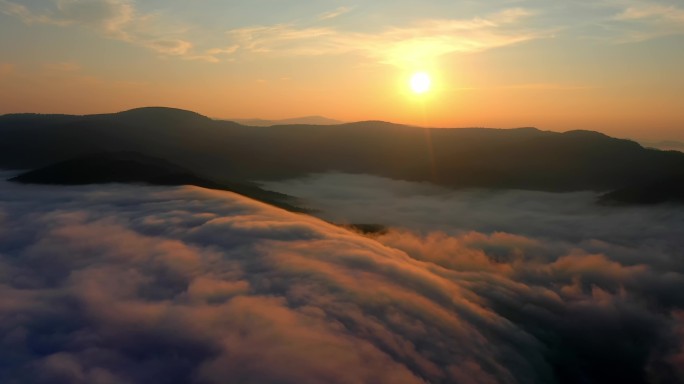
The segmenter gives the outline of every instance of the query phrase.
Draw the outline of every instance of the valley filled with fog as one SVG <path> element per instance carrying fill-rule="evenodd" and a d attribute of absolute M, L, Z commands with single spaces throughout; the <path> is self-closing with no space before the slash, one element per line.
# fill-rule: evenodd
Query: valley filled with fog
<path fill-rule="evenodd" d="M 336 224 L 366 223 L 383 224 L 387 229 L 367 236 L 305 214 L 288 212 L 233 193 L 193 187 L 167 187 L 117 184 L 86 186 L 39 186 L 4 183 L 0 184 L 0 334 L 0 382 L 55 383 L 124 383 L 128 382 L 187 383 L 257 382 L 262 383 L 500 383 L 601 382 L 613 377 L 628 382 L 672 382 L 683 379 L 684 343 L 684 240 L 677 234 L 684 221 L 684 211 L 669 206 L 616 208 L 596 206 L 593 192 L 565 193 L 472 190 L 452 191 L 422 183 L 412 183 L 369 176 L 331 173 L 263 185 L 298 198 L 317 215 Z"/>

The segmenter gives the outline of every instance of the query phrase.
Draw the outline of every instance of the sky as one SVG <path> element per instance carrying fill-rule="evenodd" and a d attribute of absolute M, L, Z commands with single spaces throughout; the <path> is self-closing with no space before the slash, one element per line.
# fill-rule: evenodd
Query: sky
<path fill-rule="evenodd" d="M 168 106 L 192 110 L 214 118 L 257 118 L 276 119 L 319 114 L 343 121 L 378 120 L 437 127 L 510 127 L 533 126 L 550 130 L 592 129 L 616 136 L 651 140 L 684 139 L 684 2 L 672 0 L 518 0 L 458 1 L 378 0 L 374 1 L 298 0 L 0 0 L 0 113 L 29 112 L 82 114 L 111 112 L 143 106 Z M 422 70 L 432 77 L 433 89 L 422 95 L 413 94 L 408 86 L 411 75 Z"/>

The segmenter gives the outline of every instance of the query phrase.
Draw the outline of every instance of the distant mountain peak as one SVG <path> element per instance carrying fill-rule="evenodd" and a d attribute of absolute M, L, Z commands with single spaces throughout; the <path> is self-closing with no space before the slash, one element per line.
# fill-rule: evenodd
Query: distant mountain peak
<path fill-rule="evenodd" d="M 600 132 L 588 130 L 572 130 L 561 133 L 563 134 L 563 135 L 572 137 L 593 138 L 610 138 L 610 136 Z"/>
<path fill-rule="evenodd" d="M 212 120 L 206 116 L 200 114 L 192 111 L 176 108 L 152 106 L 150 107 L 144 107 L 136 108 L 116 113 L 112 115 L 123 117 L 141 118 L 174 118 Z"/>
<path fill-rule="evenodd" d="M 411 126 L 403 124 L 394 123 L 386 121 L 380 120 L 365 120 L 367 121 L 362 121 L 346 123 L 343 125 L 352 127 L 353 126 L 359 126 L 380 127 L 411 127 Z M 415 128 L 417 127 L 412 127 Z"/>
<path fill-rule="evenodd" d="M 227 119 L 245 126 L 257 126 L 264 127 L 280 125 L 338 125 L 344 122 L 318 115 L 312 115 L 310 116 L 305 116 L 293 118 L 272 120 L 255 118 L 251 119 Z"/>

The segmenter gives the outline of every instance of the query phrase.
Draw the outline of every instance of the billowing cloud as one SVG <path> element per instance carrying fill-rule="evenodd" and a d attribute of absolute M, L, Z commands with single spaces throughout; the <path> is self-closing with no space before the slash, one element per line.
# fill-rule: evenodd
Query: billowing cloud
<path fill-rule="evenodd" d="M 404 251 L 414 259 L 438 266 L 432 270 L 476 294 L 495 313 L 513 322 L 545 346 L 544 360 L 553 367 L 559 382 L 597 381 L 652 382 L 675 382 L 683 379 L 677 362 L 681 355 L 681 338 L 673 333 L 679 333 L 684 295 L 679 294 L 684 282 L 684 263 L 677 255 L 684 245 L 680 232 L 684 225 L 684 210 L 671 206 L 615 209 L 595 205 L 596 193 L 590 192 L 556 194 L 527 191 L 448 190 L 430 185 L 390 180 L 370 175 L 318 174 L 303 179 L 267 184 L 270 188 L 300 196 L 323 217 L 334 222 L 383 224 L 389 227 L 388 231 L 372 236 L 384 245 Z"/>
<path fill-rule="evenodd" d="M 485 190 L 475 189 L 453 190 L 426 183 L 418 183 L 388 179 L 376 176 L 328 173 L 312 175 L 306 178 L 277 182 L 264 183 L 267 188 L 303 198 L 311 208 L 320 211 L 320 215 L 327 220 L 340 223 L 375 223 L 406 228 L 420 232 L 442 231 L 453 233 L 473 230 L 486 233 L 503 232 L 535 237 L 555 239 L 571 244 L 592 239 L 634 247 L 648 245 L 642 240 L 652 238 L 683 245 L 679 230 L 684 224 L 684 214 L 669 206 L 645 207 L 633 207 L 622 209 L 603 207 L 596 204 L 598 193 L 592 192 L 555 193 L 515 190 Z M 644 225 L 645 221 L 654 223 L 653 227 Z"/>
<path fill-rule="evenodd" d="M 212 383 L 235 382 L 274 383 L 453 383 L 672 382 L 681 378 L 684 276 L 675 252 L 684 240 L 670 239 L 662 223 L 672 223 L 683 214 L 642 216 L 653 229 L 632 242 L 617 244 L 602 236 L 554 236 L 562 230 L 539 231 L 524 221 L 516 223 L 524 232 L 470 230 L 453 224 L 451 231 L 425 225 L 421 229 L 391 228 L 384 234 L 366 237 L 306 215 L 289 213 L 230 193 L 190 187 L 171 188 L 115 185 L 84 187 L 40 187 L 0 184 L 0 381 L 30 383 Z M 430 195 L 433 201 L 450 201 L 434 186 L 397 182 L 394 200 Z M 350 190 L 338 191 L 338 200 L 365 197 L 371 208 L 370 190 L 387 181 L 347 177 Z M 509 208 L 541 218 L 545 207 L 582 199 L 582 195 L 568 195 L 558 200 L 538 194 L 535 201 Z M 479 193 L 480 206 L 497 205 L 497 196 Z M 501 221 L 517 217 L 504 212 Z M 545 226 L 559 226 L 552 218 Z"/>
<path fill-rule="evenodd" d="M 7 186 L 1 191 L 3 224 L 0 268 L 2 279 L 2 352 L 2 381 L 43 382 L 138 382 L 151 378 L 157 382 L 247 382 L 420 383 L 427 379 L 442 381 L 461 375 L 465 378 L 486 368 L 482 377 L 511 376 L 509 368 L 496 360 L 497 349 L 487 344 L 478 328 L 458 316 L 496 316 L 458 294 L 458 288 L 400 252 L 311 217 L 291 214 L 231 194 L 191 188 L 165 189 L 136 187 L 46 188 Z M 453 351 L 463 358 L 446 363 L 454 347 L 450 341 L 471 344 Z M 535 375 L 524 359 L 516 358 L 516 368 Z M 486 319 L 487 327 L 507 329 L 511 326 Z M 423 338 L 444 338 L 437 344 L 424 344 Z"/>

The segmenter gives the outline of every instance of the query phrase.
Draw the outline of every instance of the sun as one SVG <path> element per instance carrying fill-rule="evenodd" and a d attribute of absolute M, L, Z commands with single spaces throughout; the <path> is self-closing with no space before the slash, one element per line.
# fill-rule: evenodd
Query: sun
<path fill-rule="evenodd" d="M 432 82 L 429 74 L 425 72 L 417 72 L 412 75 L 410 81 L 410 86 L 412 91 L 417 94 L 422 94 L 427 92 L 431 89 Z"/>

